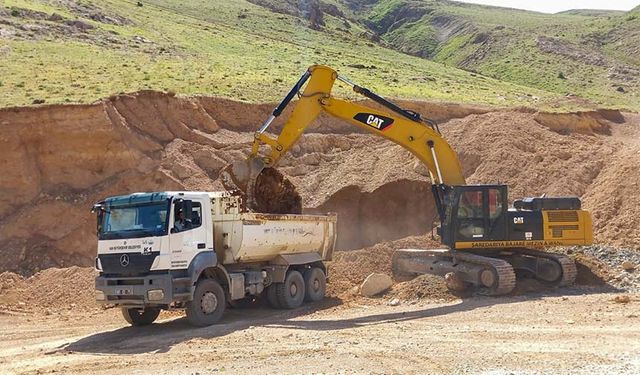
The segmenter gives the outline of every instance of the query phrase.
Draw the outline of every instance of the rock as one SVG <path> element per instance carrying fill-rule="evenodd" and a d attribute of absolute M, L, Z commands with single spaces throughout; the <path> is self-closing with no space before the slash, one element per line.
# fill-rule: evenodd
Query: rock
<path fill-rule="evenodd" d="M 61 21 L 65 18 L 63 16 L 57 13 L 53 13 L 46 19 L 49 21 Z"/>
<path fill-rule="evenodd" d="M 364 296 L 371 297 L 375 295 L 379 294 L 385 291 L 391 287 L 393 283 L 391 277 L 385 274 L 377 273 L 372 273 L 367 277 L 361 285 L 360 290 L 360 294 Z"/>
<path fill-rule="evenodd" d="M 622 303 L 625 304 L 630 302 L 630 298 L 629 295 L 619 295 L 614 298 L 614 302 L 618 303 Z"/>
<path fill-rule="evenodd" d="M 390 306 L 398 306 L 400 304 L 400 300 L 396 298 L 392 299 L 389 303 Z"/>
<path fill-rule="evenodd" d="M 631 271 L 635 269 L 635 265 L 632 262 L 628 261 L 624 261 L 622 264 L 622 268 L 626 271 Z"/>
<path fill-rule="evenodd" d="M 84 31 L 90 30 L 96 28 L 93 25 L 83 21 L 79 20 L 69 20 L 65 21 L 66 26 L 67 25 L 75 28 L 79 30 Z"/>
<path fill-rule="evenodd" d="M 447 287 L 451 290 L 458 291 L 462 291 L 466 289 L 466 286 L 463 280 L 462 280 L 455 274 L 456 273 L 450 272 L 445 275 L 445 280 Z"/>

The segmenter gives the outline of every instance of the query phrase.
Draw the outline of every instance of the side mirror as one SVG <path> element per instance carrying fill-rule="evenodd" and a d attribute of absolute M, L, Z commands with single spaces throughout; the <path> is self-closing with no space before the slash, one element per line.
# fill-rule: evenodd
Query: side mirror
<path fill-rule="evenodd" d="M 106 211 L 106 209 L 102 201 L 101 203 L 94 204 L 91 210 L 91 213 L 96 214 L 96 235 L 99 237 L 102 229 L 104 214 Z"/>

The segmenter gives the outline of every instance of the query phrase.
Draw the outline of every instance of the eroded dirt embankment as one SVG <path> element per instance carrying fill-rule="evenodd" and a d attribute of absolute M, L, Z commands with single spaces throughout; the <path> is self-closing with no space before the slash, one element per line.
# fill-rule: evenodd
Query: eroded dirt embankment
<path fill-rule="evenodd" d="M 143 92 L 113 98 L 90 105 L 48 106 L 0 109 L 0 270 L 12 270 L 27 274 L 52 266 L 91 265 L 95 252 L 94 219 L 89 210 L 92 203 L 110 195 L 140 191 L 178 189 L 203 190 L 222 189 L 218 178 L 221 169 L 229 163 L 244 158 L 248 151 L 253 132 L 270 112 L 272 104 L 256 105 L 215 98 L 182 98 L 156 92 Z M 441 129 L 458 152 L 469 183 L 509 183 L 512 200 L 529 194 L 583 195 L 585 207 L 593 210 L 595 229 L 599 240 L 619 245 L 640 245 L 639 191 L 633 188 L 640 178 L 635 166 L 640 160 L 637 143 L 639 116 L 596 112 L 557 117 L 526 111 L 490 111 L 486 108 L 447 104 L 409 102 L 403 104 L 441 121 Z M 339 213 L 339 248 L 354 249 L 425 232 L 430 229 L 434 213 L 426 172 L 409 152 L 385 140 L 361 133 L 342 123 L 322 116 L 280 164 L 280 169 L 297 187 L 309 211 L 333 211 Z M 586 117 L 591 119 L 587 125 L 575 121 Z M 273 125 L 276 131 L 283 124 L 281 119 Z"/>

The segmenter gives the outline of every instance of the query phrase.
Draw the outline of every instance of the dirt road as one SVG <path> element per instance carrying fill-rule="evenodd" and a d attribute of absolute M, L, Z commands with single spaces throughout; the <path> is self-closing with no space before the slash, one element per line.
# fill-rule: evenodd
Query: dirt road
<path fill-rule="evenodd" d="M 46 316 L 0 315 L 0 373 L 152 373 L 209 374 L 224 371 L 231 373 L 333 373 L 348 372 L 371 373 L 481 373 L 499 374 L 518 373 L 640 373 L 640 295 L 632 295 L 629 303 L 615 303 L 614 298 L 621 295 L 576 288 L 559 292 L 500 298 L 475 297 L 443 304 L 424 302 L 391 306 L 376 303 L 365 305 L 330 300 L 293 311 L 261 309 L 229 310 L 221 325 L 198 329 L 190 327 L 182 317 L 169 317 L 149 327 L 134 328 L 126 327 L 116 310 Z"/>

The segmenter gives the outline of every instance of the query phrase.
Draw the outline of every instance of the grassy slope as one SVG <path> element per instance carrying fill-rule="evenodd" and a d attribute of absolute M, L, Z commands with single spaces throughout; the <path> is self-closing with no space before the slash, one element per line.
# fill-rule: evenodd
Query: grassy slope
<path fill-rule="evenodd" d="M 379 0 L 363 14 L 364 19 L 374 27 L 390 19 L 395 21 L 391 29 L 383 34 L 383 38 L 398 49 L 411 53 L 415 53 L 446 64 L 466 68 L 496 78 L 562 94 L 570 93 L 582 96 L 607 106 L 632 108 L 638 110 L 640 106 L 640 81 L 630 82 L 609 78 L 609 70 L 612 66 L 625 65 L 640 68 L 640 18 L 636 10 L 625 14 L 620 12 L 574 11 L 553 15 L 510 9 L 432 0 Z M 536 39 L 542 35 L 570 43 L 587 54 L 601 54 L 609 61 L 604 67 L 558 54 L 544 52 L 537 46 Z M 405 8 L 422 11 L 425 15 L 416 21 L 399 17 Z M 431 41 L 423 45 L 415 44 L 416 40 Z M 621 93 L 615 90 L 621 85 L 627 92 Z M 559 78 L 561 72 L 566 79 Z"/>
<path fill-rule="evenodd" d="M 250 101 L 278 100 L 308 65 L 316 63 L 327 64 L 338 69 L 348 77 L 385 95 L 412 98 L 432 98 L 441 100 L 508 105 L 528 105 L 545 107 L 556 105 L 572 106 L 571 102 L 563 102 L 561 95 L 489 78 L 380 47 L 361 36 L 365 29 L 352 21 L 347 32 L 344 20 L 325 15 L 326 26 L 323 31 L 311 31 L 305 21 L 289 15 L 276 13 L 243 0 L 208 1 L 204 0 L 181 1 L 171 0 L 143 1 L 144 7 L 137 7 L 135 1 L 112 0 L 71 2 L 67 0 L 4 0 L 0 8 L 16 27 L 36 24 L 48 30 L 68 20 L 81 20 L 95 27 L 86 33 L 62 33 L 51 31 L 35 33 L 18 30 L 16 35 L 0 37 L 0 106 L 26 105 L 43 98 L 47 103 L 88 102 L 117 93 L 146 89 L 162 89 L 184 94 L 220 95 Z M 130 20 L 131 24 L 111 25 L 81 17 L 68 3 L 79 3 L 110 16 L 123 16 Z M 26 9 L 64 16 L 62 21 L 36 20 L 9 14 L 16 9 L 23 15 Z M 351 69 L 350 64 L 375 65 L 375 69 Z M 11 26 L 0 24 L 0 28 L 11 30 Z"/>

